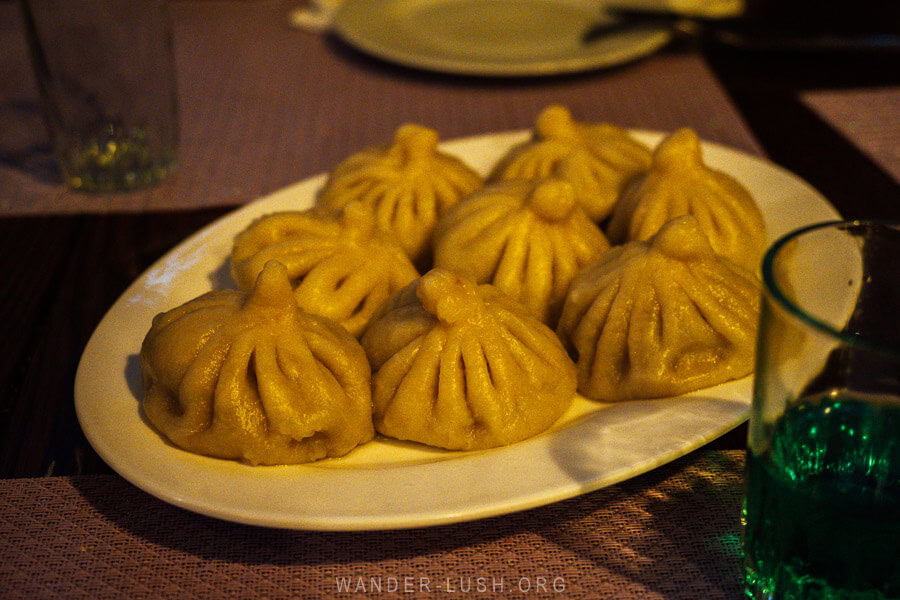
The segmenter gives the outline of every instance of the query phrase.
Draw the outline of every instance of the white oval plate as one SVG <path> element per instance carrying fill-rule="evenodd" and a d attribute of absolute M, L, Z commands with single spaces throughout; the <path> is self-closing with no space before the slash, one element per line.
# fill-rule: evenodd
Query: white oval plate
<path fill-rule="evenodd" d="M 369 0 L 343 2 L 332 23 L 333 31 L 346 42 L 367 53 L 398 64 L 446 73 L 493 76 L 526 76 L 569 73 L 618 65 L 651 54 L 671 40 L 671 32 L 667 27 L 651 24 L 622 25 L 599 36 L 588 36 L 593 27 L 612 18 L 604 15 L 601 2 L 594 0 Z"/>
<path fill-rule="evenodd" d="M 477 519 L 531 508 L 582 494 L 635 476 L 688 453 L 745 421 L 751 394 L 750 377 L 677 398 L 604 405 L 577 396 L 571 409 L 549 432 L 511 446 L 481 452 L 452 452 L 378 438 L 343 457 L 300 466 L 257 467 L 193 454 L 170 445 L 145 421 L 140 407 L 141 381 L 138 353 L 153 316 L 210 290 L 233 287 L 226 267 L 234 236 L 262 214 L 309 207 L 327 175 L 321 174 L 244 206 L 198 231 L 155 263 L 130 286 L 105 315 L 86 346 L 75 379 L 75 402 L 79 421 L 91 445 L 112 468 L 139 488 L 174 505 L 221 519 L 271 527 L 325 530 L 370 530 L 429 526 Z M 798 226 L 839 217 L 823 197 L 796 176 L 764 160 L 711 143 L 703 143 L 705 162 L 736 177 L 752 192 L 764 214 L 770 240 Z M 485 135 L 443 143 L 442 149 L 459 157 L 484 174 L 510 146 L 528 138 L 529 131 Z M 635 137 L 653 147 L 662 137 L 660 133 L 634 131 Z"/>

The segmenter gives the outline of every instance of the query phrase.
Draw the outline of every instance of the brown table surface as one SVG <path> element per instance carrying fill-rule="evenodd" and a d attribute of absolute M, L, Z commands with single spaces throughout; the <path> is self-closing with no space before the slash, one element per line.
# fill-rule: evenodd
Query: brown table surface
<path fill-rule="evenodd" d="M 67 191 L 60 183 L 49 150 L 15 3 L 0 2 L 0 307 L 6 327 L 0 365 L 0 597 L 248 597 L 336 597 L 353 595 L 334 588 L 335 577 L 398 579 L 427 577 L 432 587 L 416 595 L 440 597 L 463 591 L 467 581 L 506 579 L 503 590 L 473 591 L 483 597 L 738 597 L 739 556 L 736 548 L 744 426 L 682 459 L 632 481 L 556 505 L 479 522 L 429 530 L 359 534 L 279 532 L 219 522 L 165 505 L 114 475 L 87 444 L 73 411 L 73 378 L 82 349 L 102 316 L 132 280 L 181 239 L 237 206 L 329 168 L 352 151 L 386 141 L 401 122 L 417 122 L 436 128 L 444 139 L 531 126 L 536 114 L 549 103 L 565 103 L 580 119 L 662 131 L 689 125 L 703 137 L 780 163 L 817 187 L 848 218 L 900 218 L 897 173 L 898 119 L 883 119 L 900 109 L 900 60 L 891 52 L 782 53 L 736 49 L 701 38 L 677 42 L 647 59 L 603 71 L 543 78 L 484 79 L 421 72 L 370 59 L 329 36 L 289 28 L 285 14 L 296 2 L 253 0 L 186 0 L 173 3 L 182 128 L 180 169 L 175 177 L 152 189 L 123 194 L 89 195 Z M 538 578 L 563 578 L 565 590 L 537 589 Z M 857 113 L 855 93 L 875 89 Z M 845 118 L 856 113 L 865 126 L 846 126 Z"/>

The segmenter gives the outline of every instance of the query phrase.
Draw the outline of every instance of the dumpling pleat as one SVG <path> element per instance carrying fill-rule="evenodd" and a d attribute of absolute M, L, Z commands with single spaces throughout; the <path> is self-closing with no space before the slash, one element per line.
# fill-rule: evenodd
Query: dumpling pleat
<path fill-rule="evenodd" d="M 194 300 L 154 319 L 154 325 L 157 338 L 169 335 L 169 327 L 174 323 L 220 323 L 220 317 L 232 311 L 239 303 L 236 296 L 230 299 L 233 301 L 227 304 L 210 302 L 206 302 L 203 295 L 198 300 Z M 195 344 L 198 349 L 203 344 Z M 208 329 L 211 333 L 214 329 Z"/>
<path fill-rule="evenodd" d="M 759 289 L 751 283 L 751 275 L 736 265 L 730 265 L 731 269 L 720 271 L 708 268 L 703 265 L 699 265 L 694 272 L 696 278 L 709 280 L 711 292 L 715 294 L 717 299 L 722 306 L 742 316 L 743 320 L 749 319 L 755 321 L 756 316 L 755 311 L 750 310 L 751 314 L 747 314 L 747 308 L 756 306 L 759 300 Z"/>
<path fill-rule="evenodd" d="M 319 268 L 313 271 L 308 279 L 321 273 L 323 281 L 310 281 L 311 289 L 317 290 L 308 310 L 315 312 L 317 307 L 325 315 L 339 322 L 344 322 L 350 318 L 354 309 L 371 293 L 373 282 L 381 280 L 379 263 L 375 262 L 367 266 L 361 256 L 344 255 L 340 257 L 336 256 L 320 264 Z"/>
<path fill-rule="evenodd" d="M 579 264 L 587 261 L 587 254 L 592 254 L 584 245 L 579 243 L 583 238 L 579 236 L 569 236 L 563 228 L 552 227 L 547 230 L 553 261 L 550 272 L 551 286 L 554 298 L 561 299 L 567 291 L 569 284 L 577 273 Z"/>
<path fill-rule="evenodd" d="M 514 399 L 507 394 L 498 393 L 493 381 L 486 357 L 485 350 L 481 341 L 470 336 L 463 339 L 461 345 L 461 356 L 466 379 L 466 393 L 468 397 L 468 404 L 473 414 L 475 427 L 485 427 L 490 430 L 500 430 L 508 424 L 509 415 L 516 413 L 518 407 L 509 405 Z"/>
<path fill-rule="evenodd" d="M 360 173 L 353 176 L 347 176 L 338 183 L 330 191 L 329 197 L 332 203 L 332 208 L 339 210 L 350 202 L 358 199 L 364 202 L 371 202 L 371 198 L 377 195 L 379 188 L 384 184 L 379 180 L 371 177 L 367 177 L 365 173 Z"/>
<path fill-rule="evenodd" d="M 530 328 L 517 317 L 509 313 L 501 313 L 502 322 L 507 331 L 506 339 L 510 355 L 525 373 L 522 373 L 536 383 L 549 370 L 553 371 L 554 358 L 560 358 L 549 353 L 557 347 L 548 343 L 548 339 L 541 336 L 537 330 Z"/>
<path fill-rule="evenodd" d="M 521 295 L 525 261 L 527 256 L 527 238 L 522 234 L 526 225 L 518 221 L 515 226 L 510 232 L 507 238 L 495 272 L 491 280 L 493 284 L 515 298 Z"/>
<path fill-rule="evenodd" d="M 443 204 L 452 204 L 457 196 L 456 191 L 448 187 L 445 191 L 445 184 L 441 179 L 436 179 L 431 186 L 426 182 L 419 182 L 414 191 L 410 227 L 418 226 L 428 231 L 432 230 L 443 209 Z"/>
<path fill-rule="evenodd" d="M 456 245 L 463 247 L 470 244 L 477 245 L 489 244 L 494 239 L 508 236 L 517 223 L 514 219 L 504 218 L 514 209 L 505 203 L 498 202 L 489 204 L 485 203 L 477 213 L 478 219 L 467 218 L 466 213 L 455 213 L 460 220 L 465 219 L 465 225 L 456 230 L 467 233 L 453 233 L 459 236 L 456 240 Z M 468 206 L 471 202 L 464 202 L 463 207 Z M 489 195 L 484 199 L 493 200 Z"/>
<path fill-rule="evenodd" d="M 458 201 L 461 195 L 471 191 L 471 187 L 461 188 L 453 185 L 451 181 L 443 177 L 432 178 L 429 185 L 422 185 L 427 192 L 427 197 L 423 196 L 423 200 L 427 199 L 428 203 L 426 218 L 432 223 L 435 219 L 439 217 Z"/>
<path fill-rule="evenodd" d="M 468 374 L 463 361 L 459 335 L 449 335 L 444 346 L 439 352 L 438 365 L 438 393 L 430 417 L 429 424 L 435 432 L 448 428 L 453 436 L 463 435 L 478 422 L 477 410 L 473 404 L 473 399 L 469 392 Z"/>
<path fill-rule="evenodd" d="M 180 429 L 195 433 L 208 429 L 212 425 L 214 402 L 213 398 L 220 375 L 219 368 L 228 352 L 230 344 L 225 336 L 213 334 L 192 358 L 186 370 L 179 370 L 185 374 L 177 387 L 167 390 L 175 406 L 167 407 L 167 420 L 177 424 Z M 170 411 L 177 406 L 177 412 Z"/>
<path fill-rule="evenodd" d="M 400 186 L 388 186 L 383 184 L 375 187 L 365 198 L 364 201 L 367 205 L 372 207 L 375 220 L 379 228 L 385 231 L 393 231 L 393 229 L 399 208 L 398 204 L 400 196 L 406 191 Z"/>
<path fill-rule="evenodd" d="M 246 335 L 235 339 L 228 349 L 218 371 L 219 376 L 214 389 L 214 399 L 211 429 L 226 431 L 236 431 L 247 432 L 251 435 L 264 434 L 267 426 L 259 400 L 259 396 L 254 385 L 257 384 L 258 374 L 252 363 L 257 341 L 253 335 Z"/>
<path fill-rule="evenodd" d="M 627 367 L 623 368 L 627 376 L 632 371 L 649 372 L 656 376 L 660 375 L 661 367 L 657 366 L 665 362 L 665 351 L 662 342 L 663 333 L 661 319 L 661 309 L 658 299 L 660 292 L 657 287 L 649 282 L 644 282 L 643 290 L 636 294 L 629 316 L 626 337 L 627 350 L 625 354 L 627 358 Z"/>
<path fill-rule="evenodd" d="M 325 405 L 335 392 L 342 394 L 333 378 L 329 377 L 328 371 L 316 363 L 304 342 L 296 341 L 289 346 L 276 344 L 274 338 L 262 341 L 256 346 L 255 357 L 260 399 L 269 431 L 290 437 L 296 440 L 302 440 L 327 427 L 326 411 L 331 408 Z M 298 377 L 290 377 L 295 372 Z"/>
<path fill-rule="evenodd" d="M 512 208 L 507 203 L 500 201 L 493 195 L 475 195 L 456 205 L 452 213 L 447 214 L 442 221 L 438 223 L 438 230 L 453 229 L 457 231 L 464 225 L 469 225 L 463 230 L 469 233 L 454 233 L 459 236 L 458 241 L 464 244 L 470 241 L 483 230 L 486 224 L 493 224 L 503 215 L 508 213 Z"/>
<path fill-rule="evenodd" d="M 552 241 L 544 228 L 530 227 L 528 238 L 529 244 L 523 281 L 524 285 L 523 295 L 518 298 L 529 308 L 530 312 L 543 320 L 547 318 L 546 309 L 554 292 L 553 261 Z"/>
<path fill-rule="evenodd" d="M 241 271 L 246 274 L 240 284 L 242 289 L 250 290 L 255 282 L 255 278 L 269 260 L 279 260 L 287 269 L 287 273 L 293 287 L 298 287 L 309 272 L 320 262 L 332 256 L 337 252 L 337 248 L 332 243 L 321 241 L 319 246 L 314 248 L 305 243 L 302 248 L 292 244 L 283 244 L 278 247 L 270 247 L 257 254 L 245 264 Z"/>
<path fill-rule="evenodd" d="M 593 380 L 599 374 L 613 385 L 622 377 L 618 374 L 630 372 L 630 359 L 627 346 L 628 316 L 634 301 L 633 282 L 619 279 L 617 293 L 601 298 L 593 304 L 588 314 L 582 333 L 585 337 L 587 349 L 593 353 L 588 363 L 590 376 Z M 596 345 L 590 343 L 593 331 L 597 337 Z"/>
<path fill-rule="evenodd" d="M 664 223 L 670 221 L 677 210 L 683 210 L 678 207 L 678 201 L 676 200 L 671 203 L 667 202 L 646 202 L 638 204 L 635 209 L 635 215 L 631 221 L 631 226 L 632 230 L 629 235 L 629 240 L 646 240 L 653 236 L 658 229 L 658 223 Z"/>
<path fill-rule="evenodd" d="M 401 186 L 397 186 L 385 193 L 385 202 L 389 197 L 393 207 L 389 229 L 391 231 L 401 232 L 406 235 L 417 234 L 418 222 L 416 218 L 417 206 L 422 193 L 422 187 L 414 182 L 406 182 Z"/>
<path fill-rule="evenodd" d="M 613 306 L 621 284 L 621 278 L 617 276 L 607 281 L 600 287 L 598 295 L 591 297 L 581 297 L 579 303 L 570 302 L 564 311 L 565 321 L 560 324 L 563 337 L 575 344 L 575 350 L 579 353 L 578 364 L 592 365 L 598 345 L 588 342 L 593 340 L 596 334 L 609 317 L 609 313 Z"/>
<path fill-rule="evenodd" d="M 484 282 L 494 281 L 510 240 L 513 235 L 517 223 L 513 220 L 499 217 L 482 230 L 478 223 L 471 223 L 475 219 L 470 219 L 470 224 L 455 231 L 451 247 L 456 251 L 452 258 L 455 263 L 460 262 L 459 257 L 460 253 L 465 256 L 465 274 L 477 281 Z M 446 257 L 442 256 L 439 266 L 444 266 Z"/>
<path fill-rule="evenodd" d="M 750 324 L 744 321 L 742 312 L 726 311 L 724 307 L 701 281 L 697 279 L 691 274 L 687 274 L 681 281 L 695 306 L 714 332 L 732 344 L 747 337 L 746 332 Z"/>
<path fill-rule="evenodd" d="M 646 149 L 634 142 L 624 143 L 617 138 L 626 132 L 620 131 L 610 134 L 597 136 L 598 142 L 587 144 L 593 154 L 600 160 L 608 164 L 616 172 L 636 172 L 649 166 L 650 162 Z"/>
<path fill-rule="evenodd" d="M 414 345 L 408 346 L 390 358 L 379 370 L 379 386 L 376 390 L 375 399 L 376 416 L 381 414 L 381 418 L 390 431 L 403 431 L 407 419 L 414 419 L 418 422 L 432 422 L 439 391 L 440 354 L 445 340 L 443 335 L 433 332 Z"/>

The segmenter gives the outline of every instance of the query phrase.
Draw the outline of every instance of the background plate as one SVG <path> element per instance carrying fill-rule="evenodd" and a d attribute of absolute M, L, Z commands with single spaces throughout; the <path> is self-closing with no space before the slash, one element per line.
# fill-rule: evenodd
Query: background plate
<path fill-rule="evenodd" d="M 746 418 L 752 389 L 749 377 L 676 398 L 603 405 L 577 396 L 570 411 L 549 432 L 507 447 L 470 453 L 445 451 L 379 438 L 342 458 L 295 466 L 257 467 L 192 454 L 168 444 L 144 419 L 140 406 L 141 378 L 138 353 L 153 316 L 212 289 L 234 287 L 227 270 L 233 237 L 263 213 L 309 208 L 327 176 L 323 174 L 291 186 L 230 213 L 188 238 L 141 275 L 111 307 L 87 343 L 75 379 L 75 404 L 80 423 L 93 448 L 117 473 L 152 495 L 183 508 L 226 520 L 272 527 L 329 530 L 391 529 L 452 523 L 518 511 L 582 494 L 633 477 L 685 454 L 737 426 Z M 768 162 L 721 146 L 703 143 L 705 162 L 734 176 L 750 190 L 764 214 L 770 240 L 801 225 L 838 218 L 836 211 L 811 187 L 792 174 Z M 512 144 L 528 139 L 530 131 L 486 135 L 443 143 L 440 148 L 459 157 L 484 174 Z M 636 131 L 633 136 L 653 147 L 662 134 Z"/>
<path fill-rule="evenodd" d="M 370 0 L 343 2 L 332 23 L 334 32 L 346 42 L 371 55 L 407 66 L 448 73 L 493 76 L 526 76 L 576 72 L 621 64 L 647 55 L 661 48 L 671 39 L 671 31 L 662 25 L 644 24 L 617 27 L 601 36 L 586 36 L 598 23 L 612 20 L 603 14 L 600 1 L 592 0 Z"/>

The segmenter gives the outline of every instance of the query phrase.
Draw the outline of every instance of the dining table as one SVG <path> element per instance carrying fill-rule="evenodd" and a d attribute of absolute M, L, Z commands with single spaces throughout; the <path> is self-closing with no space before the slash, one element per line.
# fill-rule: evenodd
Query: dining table
<path fill-rule="evenodd" d="M 171 3 L 180 123 L 178 171 L 156 186 L 128 192 L 84 193 L 65 188 L 52 155 L 17 2 L 0 1 L 0 319 L 5 331 L 0 362 L 0 598 L 299 598 L 406 597 L 713 599 L 742 598 L 741 515 L 746 422 L 615 483 L 533 506 L 415 526 L 347 528 L 264 526 L 189 510 L 151 494 L 107 464 L 92 447 L 76 414 L 73 388 L 83 351 L 106 313 L 135 280 L 186 238 L 239 209 L 292 185 L 327 172 L 353 152 L 386 144 L 400 125 L 415 122 L 435 129 L 443 141 L 497 132 L 530 130 L 542 108 L 560 103 L 583 122 L 607 122 L 634 131 L 669 132 L 688 126 L 701 138 L 807 183 L 845 219 L 900 219 L 900 53 L 895 45 L 847 44 L 798 48 L 747 34 L 738 41 L 710 24 L 677 35 L 659 50 L 623 63 L 562 73 L 497 75 L 443 72 L 373 56 L 325 28 L 299 28 L 288 16 L 304 3 L 297 0 L 176 0 Z"/>

